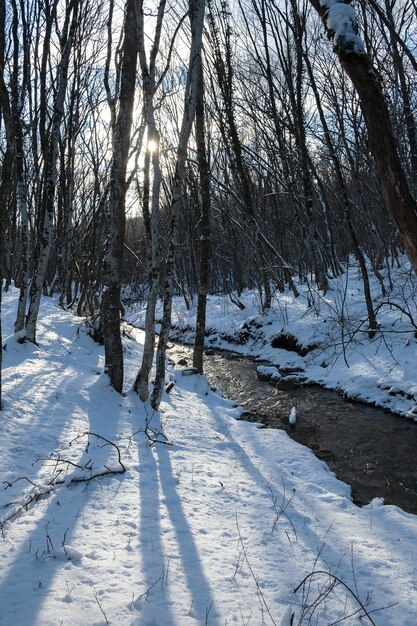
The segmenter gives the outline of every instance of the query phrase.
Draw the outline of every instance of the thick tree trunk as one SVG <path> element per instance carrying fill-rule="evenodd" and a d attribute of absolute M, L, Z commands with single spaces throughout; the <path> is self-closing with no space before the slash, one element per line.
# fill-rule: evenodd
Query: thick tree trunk
<path fill-rule="evenodd" d="M 125 230 L 125 211 L 126 177 L 133 112 L 138 47 L 137 42 L 137 29 L 135 0 L 127 0 L 126 5 L 125 30 L 122 54 L 122 68 L 119 99 L 119 110 L 113 130 L 113 156 L 108 214 L 108 237 L 105 264 L 105 270 L 100 323 L 104 339 L 105 355 L 105 370 L 114 389 L 121 394 L 123 385 L 123 353 L 120 328 L 120 290 Z"/>
<path fill-rule="evenodd" d="M 374 158 L 385 200 L 388 209 L 397 227 L 407 253 L 417 272 L 417 203 L 412 195 L 398 154 L 388 109 L 379 81 L 367 54 L 361 50 L 353 31 L 342 37 L 335 38 L 334 47 L 342 67 L 348 75 L 358 94 L 361 108 L 364 117 L 368 132 L 369 149 Z M 325 0 L 309 0 L 313 7 L 318 11 L 322 18 L 329 36 L 333 38 L 334 33 L 329 26 L 327 9 Z"/>

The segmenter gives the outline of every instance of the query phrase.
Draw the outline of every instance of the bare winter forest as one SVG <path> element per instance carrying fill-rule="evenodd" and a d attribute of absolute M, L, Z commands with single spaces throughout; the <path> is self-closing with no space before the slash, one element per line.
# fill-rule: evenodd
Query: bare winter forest
<path fill-rule="evenodd" d="M 0 617 L 0 626 L 335 626 L 413 626 L 417 618 L 417 0 L 0 0 Z"/>
<path fill-rule="evenodd" d="M 141 0 L 0 0 L 1 214 L 1 275 L 6 292 L 13 283 L 21 290 L 14 328 L 23 341 L 35 342 L 41 294 L 57 295 L 61 305 L 88 319 L 94 337 L 104 343 L 106 366 L 113 388 L 120 392 L 123 384 L 123 355 L 120 326 L 124 306 L 134 300 L 147 298 L 145 347 L 134 387 L 143 401 L 149 397 L 149 379 L 155 344 L 155 308 L 158 297 L 164 300 L 151 405 L 158 409 L 162 393 L 173 295 L 181 295 L 187 303 L 199 294 L 194 365 L 201 372 L 206 293 L 229 294 L 238 302 L 244 288 L 258 289 L 263 311 L 269 310 L 274 292 L 290 289 L 297 296 L 297 281 L 307 282 L 325 294 L 329 280 L 343 274 L 345 261 L 353 254 L 360 268 L 370 334 L 379 324 L 369 288 L 370 277 L 380 280 L 382 290 L 389 288 L 389 271 L 404 250 L 417 269 L 417 5 L 415 0 L 202 0 L 145 2 Z M 381 276 L 381 270 L 388 271 L 388 286 Z"/>

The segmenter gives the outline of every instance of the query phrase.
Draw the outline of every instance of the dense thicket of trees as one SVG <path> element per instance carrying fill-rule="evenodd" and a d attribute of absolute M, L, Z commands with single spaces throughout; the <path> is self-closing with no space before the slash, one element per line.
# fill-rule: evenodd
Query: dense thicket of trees
<path fill-rule="evenodd" d="M 258 288 L 263 308 L 269 308 L 274 290 L 295 289 L 294 276 L 314 282 L 317 288 L 326 292 L 329 278 L 343 272 L 343 262 L 353 253 L 361 266 L 370 329 L 377 325 L 369 290 L 368 265 L 376 273 L 404 247 L 417 268 L 417 117 L 416 4 L 414 0 L 379 0 L 346 2 L 348 26 L 330 19 L 327 0 L 240 0 L 232 5 L 225 0 L 185 0 L 181 2 L 128 0 L 122 5 L 110 0 L 0 0 L 0 89 L 2 166 L 0 184 L 1 273 L 5 290 L 13 283 L 21 290 L 15 328 L 31 341 L 36 341 L 36 322 L 41 293 L 57 294 L 61 304 L 88 318 L 96 337 L 104 340 L 108 373 L 115 389 L 122 391 L 123 367 L 119 323 L 124 300 L 147 297 L 146 344 L 135 387 L 143 401 L 149 397 L 149 376 L 155 344 L 155 301 L 161 295 L 165 304 L 153 406 L 159 405 L 164 378 L 164 350 L 169 330 L 172 293 L 181 293 L 188 303 L 200 292 L 199 348 L 195 363 L 201 369 L 201 337 L 204 332 L 204 297 L 208 290 L 239 294 L 245 287 Z M 355 48 L 357 30 L 362 40 Z"/>

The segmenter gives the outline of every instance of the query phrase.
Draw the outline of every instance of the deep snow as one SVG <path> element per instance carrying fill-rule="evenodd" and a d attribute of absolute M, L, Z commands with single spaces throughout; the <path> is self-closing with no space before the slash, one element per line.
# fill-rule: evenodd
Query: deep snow
<path fill-rule="evenodd" d="M 377 499 L 361 510 L 350 501 L 350 488 L 339 481 L 310 451 L 291 440 L 284 431 L 264 430 L 240 420 L 241 409 L 212 389 L 203 376 L 183 376 L 180 369 L 170 368 L 166 376 L 176 382 L 169 395 L 165 393 L 160 415 L 154 414 L 129 390 L 140 362 L 142 331 L 124 337 L 127 377 L 124 397 L 112 391 L 103 372 L 103 349 L 89 338 L 82 320 L 59 308 L 53 300 L 43 299 L 37 346 L 20 342 L 12 334 L 17 295 L 14 289 L 6 295 L 2 314 L 4 327 L 4 408 L 0 425 L 1 488 L 0 589 L 0 624 L 5 626 L 103 624 L 151 626 L 297 624 L 313 623 L 330 624 L 354 612 L 343 624 L 372 623 L 362 613 L 353 591 L 378 626 L 411 626 L 417 622 L 417 518 Z M 279 305 L 281 318 L 267 315 L 271 336 L 280 330 L 284 316 L 289 327 L 308 343 L 317 336 L 329 340 L 320 358 L 329 360 L 327 369 L 314 364 L 313 352 L 303 357 L 268 347 L 267 335 L 246 351 L 263 355 L 279 365 L 300 359 L 307 375 L 325 370 L 328 384 L 337 380 L 382 398 L 380 381 L 390 385 L 384 342 L 360 337 L 358 345 L 345 346 L 348 369 L 331 326 L 287 294 Z M 388 345 L 394 357 L 404 353 L 404 359 L 390 371 L 399 389 L 405 388 L 416 369 L 416 349 L 411 328 Z M 223 311 L 226 316 L 219 326 L 238 331 L 245 318 L 218 298 L 209 324 Z M 315 304 L 327 313 L 334 305 L 335 291 Z M 361 318 L 360 305 L 345 305 L 353 325 Z M 405 329 L 406 320 L 394 321 L 388 309 L 382 323 Z M 354 376 L 343 378 L 358 366 L 367 378 L 359 387 Z M 369 345 L 377 347 L 381 372 L 370 359 Z M 123 469 L 125 473 L 106 474 L 86 482 L 72 481 Z M 402 395 L 389 396 L 398 400 L 397 410 L 407 412 Z M 148 424 L 148 434 L 166 442 L 152 445 L 145 431 Z M 45 491 L 51 492 L 26 506 L 29 499 Z M 314 572 L 304 587 L 293 593 L 304 578 Z"/>

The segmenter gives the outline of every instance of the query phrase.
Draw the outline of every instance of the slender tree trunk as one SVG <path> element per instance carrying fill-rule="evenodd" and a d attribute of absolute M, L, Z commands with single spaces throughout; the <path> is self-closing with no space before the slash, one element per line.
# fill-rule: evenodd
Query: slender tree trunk
<path fill-rule="evenodd" d="M 153 362 L 155 343 L 155 313 L 159 287 L 160 275 L 159 217 L 159 211 L 160 191 L 162 178 L 159 160 L 159 138 L 154 127 L 154 131 L 147 136 L 152 137 L 152 141 L 156 141 L 156 146 L 152 154 L 153 174 L 151 210 L 149 214 L 149 197 L 147 204 L 144 200 L 144 218 L 147 235 L 147 271 L 149 287 L 145 320 L 145 337 L 142 363 L 135 382 L 134 388 L 143 402 L 149 398 L 149 378 Z M 149 177 L 150 156 L 148 153 L 147 157 L 148 165 L 148 179 Z"/>
<path fill-rule="evenodd" d="M 148 140 L 145 158 L 144 177 L 143 210 L 144 221 L 147 240 L 147 273 L 149 288 L 145 320 L 145 337 L 142 363 L 135 381 L 134 388 L 144 403 L 149 397 L 149 379 L 153 361 L 156 335 L 155 330 L 155 315 L 160 279 L 159 209 L 162 178 L 160 163 L 159 142 L 160 138 L 155 119 L 155 113 L 154 98 L 157 87 L 156 80 L 156 61 L 159 53 L 160 39 L 166 4 L 165 0 L 160 0 L 154 38 L 149 60 L 149 66 L 146 58 L 145 30 L 143 16 L 143 6 L 141 1 L 138 16 L 139 57 L 143 83 L 144 113 L 146 123 L 148 127 Z M 152 164 L 152 184 L 150 182 Z"/>
<path fill-rule="evenodd" d="M 42 292 L 50 255 L 52 239 L 54 211 L 55 190 L 57 178 L 57 167 L 60 129 L 64 111 L 64 106 L 67 84 L 70 56 L 77 26 L 79 0 L 74 0 L 68 9 L 66 21 L 61 38 L 61 58 L 58 68 L 58 82 L 48 147 L 46 153 L 46 158 L 44 182 L 44 194 L 43 198 L 44 212 L 40 251 L 30 290 L 30 301 L 26 324 L 26 336 L 29 341 L 36 343 L 36 328 Z"/>
<path fill-rule="evenodd" d="M 182 202 L 184 174 L 187 154 L 188 143 L 195 114 L 197 95 L 197 87 L 201 61 L 202 34 L 204 22 L 205 0 L 189 0 L 189 17 L 191 25 L 191 46 L 184 105 L 184 110 L 180 134 L 174 178 L 171 190 L 171 212 L 168 253 L 167 257 L 164 286 L 163 307 L 163 314 L 156 358 L 156 371 L 155 382 L 151 401 L 153 409 L 158 410 L 162 397 L 165 381 L 165 365 L 166 351 L 171 323 L 171 318 L 174 264 L 178 244 L 177 240 L 178 230 L 178 216 Z"/>
<path fill-rule="evenodd" d="M 105 264 L 105 270 L 100 323 L 104 339 L 105 355 L 105 370 L 109 377 L 112 387 L 121 394 L 123 386 L 123 352 L 120 328 L 120 293 L 125 231 L 125 199 L 127 188 L 126 177 L 133 113 L 138 48 L 137 37 L 137 21 L 135 0 L 126 0 L 126 9 L 124 40 L 122 52 L 122 65 L 119 100 L 119 109 L 113 130 L 113 155 L 108 216 L 108 237 Z"/>
<path fill-rule="evenodd" d="M 392 13 L 392 4 L 391 0 L 385 0 L 385 8 L 387 20 L 389 24 L 389 29 L 394 67 L 398 76 L 403 106 L 405 124 L 410 153 L 410 179 L 413 192 L 417 194 L 417 130 L 415 117 L 413 113 L 413 105 L 408 86 L 402 57 L 399 48 L 399 44 L 395 35 L 395 30 L 394 19 Z"/>
<path fill-rule="evenodd" d="M 3 118 L 6 137 L 6 148 L 4 156 L 0 181 L 0 411 L 2 407 L 2 354 L 3 350 L 1 320 L 1 310 L 4 272 L 3 263 L 4 227 L 6 212 L 6 208 L 12 188 L 13 173 L 15 152 L 14 133 L 13 122 L 11 110 L 9 94 L 3 77 L 4 42 L 5 2 L 1 0 L 0 5 L 0 109 Z"/>
<path fill-rule="evenodd" d="M 29 231 L 27 197 L 27 187 L 24 169 L 24 149 L 22 115 L 28 83 L 29 60 L 27 52 L 27 41 L 23 47 L 22 80 L 21 91 L 19 95 L 18 79 L 20 70 L 19 63 L 20 54 L 19 45 L 19 15 L 16 2 L 13 0 L 12 4 L 13 10 L 13 40 L 14 50 L 13 54 L 14 60 L 12 95 L 12 112 L 14 123 L 16 154 L 16 189 L 17 211 L 20 216 L 21 246 L 21 252 L 18 284 L 20 289 L 16 319 L 14 328 L 16 333 L 24 329 L 29 276 Z M 21 20 L 23 24 L 23 38 L 28 37 L 25 17 L 23 13 L 25 5 L 21 4 Z"/>
<path fill-rule="evenodd" d="M 61 306 L 69 305 L 72 300 L 71 277 L 72 277 L 71 264 L 71 258 L 74 228 L 73 218 L 74 206 L 74 173 L 76 165 L 76 142 L 79 124 L 79 110 L 80 103 L 79 98 L 80 88 L 79 75 L 74 80 L 70 98 L 69 109 L 67 148 L 67 159 L 63 153 L 62 165 L 63 175 L 65 180 L 62 186 L 62 226 L 60 248 L 61 246 L 61 292 L 59 301 Z M 79 57 L 74 64 L 74 69 L 79 70 Z"/>
<path fill-rule="evenodd" d="M 344 205 L 344 213 L 355 256 L 360 266 L 364 289 L 364 294 L 368 315 L 369 328 L 371 333 L 377 328 L 377 323 L 371 296 L 369 277 L 364 256 L 360 247 L 352 221 L 350 211 L 350 202 L 341 165 L 333 144 L 320 99 L 310 62 L 306 54 L 305 59 L 314 95 L 319 116 L 324 133 L 325 142 L 329 152 L 342 193 Z"/>
<path fill-rule="evenodd" d="M 204 71 L 201 63 L 198 79 L 196 108 L 195 117 L 197 153 L 200 182 L 201 207 L 200 224 L 200 253 L 199 276 L 198 295 L 195 338 L 193 354 L 193 365 L 202 375 L 203 371 L 203 355 L 206 321 L 206 309 L 209 279 L 210 263 L 210 238 L 211 234 L 210 223 L 211 204 L 210 197 L 210 170 L 206 152 L 205 129 L 204 92 Z"/>
<path fill-rule="evenodd" d="M 417 272 L 417 203 L 411 193 L 399 156 L 387 106 L 377 75 L 368 56 L 362 49 L 360 40 L 352 30 L 334 40 L 334 48 L 342 67 L 348 75 L 358 94 L 368 133 L 369 149 L 375 160 L 376 166 L 387 207 L 397 227 L 407 253 Z M 309 0 L 312 5 L 322 17 L 329 37 L 334 38 L 335 34 L 330 28 L 327 20 L 330 12 L 337 2 L 327 8 L 318 0 Z M 353 9 L 349 7 L 351 11 L 354 19 Z"/>

